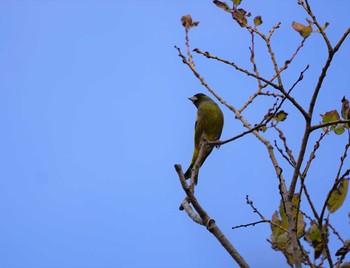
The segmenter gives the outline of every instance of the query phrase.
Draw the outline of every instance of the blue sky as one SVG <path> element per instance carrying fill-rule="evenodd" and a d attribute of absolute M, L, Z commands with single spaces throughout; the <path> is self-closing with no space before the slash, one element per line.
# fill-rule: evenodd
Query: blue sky
<path fill-rule="evenodd" d="M 224 12 L 214 6 L 211 1 L 196 0 L 186 1 L 1 1 L 0 8 L 0 115 L 2 127 L 0 134 L 0 267 L 219 267 L 232 267 L 232 261 L 214 238 L 202 227 L 193 223 L 178 207 L 184 195 L 173 167 L 178 162 L 186 169 L 192 156 L 195 107 L 186 99 L 198 92 L 207 93 L 178 57 L 174 45 L 184 48 L 184 30 L 180 22 L 181 15 L 189 13 L 201 24 L 190 35 L 191 45 L 250 68 L 249 55 L 250 37 Z M 247 193 L 266 217 L 270 217 L 279 205 L 276 179 L 264 147 L 250 135 L 214 151 L 201 170 L 197 194 L 200 201 L 252 267 L 287 267 L 282 255 L 272 250 L 266 240 L 271 233 L 268 225 L 232 230 L 232 226 L 260 220 L 245 203 Z M 304 23 L 306 15 L 295 1 L 244 1 L 243 7 L 257 15 L 262 15 L 264 23 L 260 29 L 266 32 L 279 21 L 283 22 L 273 42 L 279 63 L 284 63 L 302 39 L 290 26 L 293 20 Z M 239 108 L 256 87 L 256 81 L 217 63 L 196 56 L 197 68 L 220 95 Z M 292 85 L 308 62 L 311 67 L 293 94 L 303 105 L 307 105 L 327 50 L 318 34 L 310 37 L 301 53 L 284 76 L 286 84 Z M 318 208 L 332 181 L 346 140 L 345 136 L 328 135 L 309 174 L 310 191 Z M 349 60 L 350 43 L 347 39 L 328 74 L 316 108 L 316 115 L 339 108 L 341 98 L 349 93 Z M 313 3 L 321 23 L 330 22 L 327 33 L 333 44 L 348 26 L 349 1 L 343 0 L 331 5 L 325 0 Z M 293 150 L 297 152 L 303 125 L 291 106 L 284 108 L 290 113 L 285 132 Z M 230 138 L 243 130 L 230 111 L 221 106 L 226 116 L 222 139 Z M 349 239 L 347 209 L 350 205 L 348 200 L 332 220 L 345 239 Z M 271 76 L 272 70 L 264 45 L 257 40 L 257 57 L 262 75 Z M 254 123 L 258 121 L 271 103 L 263 99 L 244 114 Z M 340 247 L 336 240 L 332 250 Z M 319 133 L 311 137 L 314 142 Z M 314 117 L 314 124 L 321 119 Z"/>

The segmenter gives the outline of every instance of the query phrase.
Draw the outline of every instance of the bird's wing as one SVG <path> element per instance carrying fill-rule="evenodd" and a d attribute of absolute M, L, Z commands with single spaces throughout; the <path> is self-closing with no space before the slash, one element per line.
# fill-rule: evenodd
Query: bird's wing
<path fill-rule="evenodd" d="M 196 119 L 194 133 L 195 142 L 195 146 L 198 150 L 201 139 L 202 134 L 204 129 L 203 128 L 203 122 L 205 111 L 199 108 L 197 111 L 197 115 Z"/>

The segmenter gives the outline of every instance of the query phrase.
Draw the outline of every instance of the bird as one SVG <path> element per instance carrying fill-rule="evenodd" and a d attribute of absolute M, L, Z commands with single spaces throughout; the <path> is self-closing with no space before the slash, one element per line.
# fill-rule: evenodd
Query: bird
<path fill-rule="evenodd" d="M 192 159 L 190 164 L 187 170 L 184 175 L 186 180 L 191 177 L 192 169 L 198 157 L 199 152 L 203 134 L 205 138 L 209 141 L 215 141 L 220 139 L 224 123 L 224 117 L 222 112 L 218 105 L 209 97 L 202 93 L 197 93 L 192 97 L 188 98 L 197 108 L 197 115 L 194 130 L 194 149 Z M 211 152 L 214 146 L 215 145 L 210 145 L 205 148 L 204 154 L 199 164 L 200 168 L 204 162 Z M 198 175 L 194 179 L 195 186 L 198 182 Z"/>
<path fill-rule="evenodd" d="M 345 95 L 342 99 L 342 104 L 341 113 L 344 120 L 348 120 L 350 119 L 350 115 L 349 100 L 345 98 Z M 348 124 L 345 125 L 348 126 Z"/>

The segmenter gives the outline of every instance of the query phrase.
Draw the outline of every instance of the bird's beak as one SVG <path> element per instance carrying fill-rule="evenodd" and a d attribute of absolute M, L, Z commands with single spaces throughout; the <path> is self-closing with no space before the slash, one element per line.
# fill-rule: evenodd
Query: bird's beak
<path fill-rule="evenodd" d="M 198 98 L 194 96 L 187 99 L 189 99 L 189 100 L 193 102 L 193 103 L 197 101 L 198 99 Z"/>

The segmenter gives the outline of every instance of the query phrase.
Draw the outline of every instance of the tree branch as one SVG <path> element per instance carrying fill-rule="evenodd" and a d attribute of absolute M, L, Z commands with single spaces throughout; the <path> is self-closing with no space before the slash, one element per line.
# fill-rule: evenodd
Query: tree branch
<path fill-rule="evenodd" d="M 193 206 L 193 207 L 197 212 L 201 220 L 200 224 L 204 225 L 217 239 L 226 250 L 237 263 L 241 267 L 245 268 L 249 268 L 249 266 L 243 258 L 234 247 L 218 227 L 215 222 L 207 213 L 202 207 L 195 196 L 193 191 L 190 190 L 190 187 L 188 187 L 182 170 L 181 165 L 177 164 L 174 166 L 179 178 L 179 179 L 188 199 Z M 203 153 L 203 149 L 205 145 L 201 144 L 200 154 Z"/>

